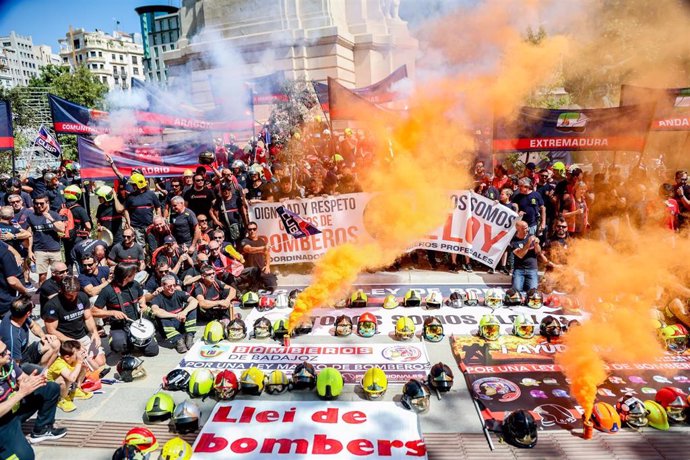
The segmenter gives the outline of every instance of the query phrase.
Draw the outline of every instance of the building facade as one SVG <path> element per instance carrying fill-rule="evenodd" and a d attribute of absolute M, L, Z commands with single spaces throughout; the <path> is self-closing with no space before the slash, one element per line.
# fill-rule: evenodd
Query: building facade
<path fill-rule="evenodd" d="M 164 52 L 175 50 L 180 31 L 178 9 L 177 7 L 161 5 L 139 7 L 135 9 L 140 18 L 143 49 L 144 70 L 147 80 L 163 83 L 167 83 L 167 71 L 163 57 Z"/>
<path fill-rule="evenodd" d="M 409 76 L 413 78 L 418 42 L 410 35 L 407 23 L 398 17 L 399 0 L 184 0 L 179 12 L 180 22 L 180 37 L 176 49 L 166 52 L 164 57 L 170 79 L 181 78 L 188 82 L 191 92 L 199 102 L 210 99 L 209 82 L 216 78 L 251 78 L 281 70 L 288 79 L 302 78 L 325 82 L 329 76 L 335 78 L 348 87 L 364 87 L 384 78 L 401 65 L 406 64 Z M 243 63 L 219 69 L 223 64 L 218 62 L 226 51 L 228 55 L 240 55 Z"/>
<path fill-rule="evenodd" d="M 99 30 L 89 32 L 83 29 L 71 29 L 64 38 L 59 40 L 60 46 L 60 55 L 63 65 L 69 65 L 72 69 L 84 64 L 95 76 L 112 89 L 117 88 L 127 89 L 131 87 L 131 78 L 144 79 L 143 62 L 143 46 L 137 42 L 140 37 L 136 34 L 129 34 L 116 31 L 111 35 Z"/>
<path fill-rule="evenodd" d="M 40 73 L 40 68 L 45 65 L 36 55 L 31 36 L 22 36 L 13 31 L 7 36 L 0 37 L 0 44 L 2 47 L 0 62 L 0 84 L 8 88 L 20 85 L 27 85 L 32 77 L 37 77 Z"/>

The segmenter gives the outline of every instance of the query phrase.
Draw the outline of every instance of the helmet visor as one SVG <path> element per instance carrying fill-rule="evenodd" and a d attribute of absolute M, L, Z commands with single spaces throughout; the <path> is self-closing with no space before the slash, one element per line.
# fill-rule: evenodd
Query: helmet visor
<path fill-rule="evenodd" d="M 687 339 L 684 335 L 680 337 L 672 337 L 666 339 L 666 344 L 668 351 L 673 353 L 680 354 L 684 353 L 687 349 Z"/>
<path fill-rule="evenodd" d="M 407 340 L 411 339 L 414 335 L 414 329 L 404 328 L 402 329 L 396 329 L 396 333 L 397 337 L 403 340 Z"/>
<path fill-rule="evenodd" d="M 543 303 L 541 298 L 530 298 L 528 302 L 528 306 L 532 308 L 537 308 L 541 307 Z"/>
<path fill-rule="evenodd" d="M 231 325 L 228 329 L 227 331 L 228 339 L 233 340 L 240 340 L 244 338 L 246 334 L 245 333 L 244 328 L 240 325 Z"/>
<path fill-rule="evenodd" d="M 266 388 L 266 392 L 273 395 L 274 394 L 281 394 L 288 390 L 288 386 L 284 384 L 267 384 Z"/>
<path fill-rule="evenodd" d="M 373 400 L 381 398 L 384 394 L 386 390 L 378 384 L 374 383 L 363 389 L 368 399 Z"/>
<path fill-rule="evenodd" d="M 493 296 L 489 297 L 487 297 L 486 302 L 486 306 L 494 308 L 498 307 L 502 305 L 502 300 L 497 297 Z"/>
<path fill-rule="evenodd" d="M 675 401 L 674 404 L 668 406 L 667 411 L 668 417 L 669 419 L 677 422 L 681 422 L 685 421 L 686 417 L 684 411 L 684 405 L 675 405 L 676 403 Z"/>
<path fill-rule="evenodd" d="M 424 332 L 425 337 L 428 341 L 435 342 L 441 341 L 443 337 L 443 327 L 440 325 L 432 325 L 425 326 L 425 334 Z"/>
<path fill-rule="evenodd" d="M 514 440 L 518 444 L 525 446 L 529 446 L 533 444 L 536 440 L 536 435 L 530 432 L 519 436 L 515 436 Z"/>
<path fill-rule="evenodd" d="M 493 341 L 498 339 L 500 335 L 500 326 L 491 324 L 489 325 L 480 326 L 480 335 L 487 340 Z"/>
<path fill-rule="evenodd" d="M 534 335 L 534 329 L 535 329 L 534 325 L 530 324 L 521 324 L 515 328 L 515 335 L 522 338 L 529 339 L 527 338 L 532 338 Z"/>
<path fill-rule="evenodd" d="M 429 396 L 423 396 L 425 397 L 410 398 L 410 405 L 415 411 L 420 412 L 424 412 L 428 410 L 430 402 Z"/>
<path fill-rule="evenodd" d="M 648 420 L 646 414 L 646 410 L 644 414 L 629 413 L 625 423 L 634 428 L 640 428 L 648 425 Z"/>
<path fill-rule="evenodd" d="M 361 336 L 366 337 L 372 337 L 376 332 L 376 323 L 369 321 L 364 321 L 359 323 L 358 327 L 358 331 Z"/>
<path fill-rule="evenodd" d="M 256 338 L 266 338 L 270 336 L 270 328 L 266 326 L 262 325 L 260 325 L 254 328 L 254 334 Z"/>
<path fill-rule="evenodd" d="M 336 325 L 335 331 L 335 335 L 338 336 L 347 336 L 351 334 L 352 332 L 352 324 L 344 322 L 341 323 Z"/>
<path fill-rule="evenodd" d="M 559 324 L 551 323 L 550 325 L 546 326 L 545 331 L 547 336 L 554 337 L 558 337 L 560 336 L 562 332 L 562 328 Z"/>

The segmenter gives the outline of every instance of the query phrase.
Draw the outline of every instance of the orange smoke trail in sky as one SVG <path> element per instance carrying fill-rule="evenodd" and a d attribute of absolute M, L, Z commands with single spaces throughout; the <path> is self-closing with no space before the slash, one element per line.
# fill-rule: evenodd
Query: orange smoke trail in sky
<path fill-rule="evenodd" d="M 492 56 L 497 64 L 484 72 L 471 75 L 436 76 L 417 87 L 408 103 L 409 108 L 405 117 L 387 124 L 363 112 L 357 124 L 367 128 L 369 135 L 379 141 L 374 153 L 374 165 L 366 170 L 360 178 L 364 191 L 375 193 L 364 214 L 365 227 L 373 239 L 360 235 L 358 240 L 332 249 L 315 263 L 312 282 L 297 298 L 288 322 L 288 329 L 292 330 L 314 308 L 331 306 L 349 292 L 358 274 L 365 269 L 375 269 L 387 266 L 423 236 L 442 225 L 451 209 L 448 191 L 470 188 L 471 184 L 469 173 L 474 148 L 473 125 L 494 108 L 500 114 L 507 114 L 523 103 L 525 97 L 553 73 L 566 44 L 564 37 L 553 37 L 536 46 L 523 42 L 520 30 L 504 12 L 505 3 L 492 1 L 474 10 L 475 16 L 461 12 L 443 18 L 441 23 L 449 25 L 473 21 L 483 32 L 482 36 L 463 36 L 458 28 L 450 28 L 452 33 L 437 37 L 434 47 L 448 63 L 454 59 L 452 51 L 459 40 L 479 42 L 489 36 L 499 51 Z M 433 36 L 441 29 L 434 24 L 428 29 Z M 389 141 L 393 148 L 394 159 L 390 162 Z"/>

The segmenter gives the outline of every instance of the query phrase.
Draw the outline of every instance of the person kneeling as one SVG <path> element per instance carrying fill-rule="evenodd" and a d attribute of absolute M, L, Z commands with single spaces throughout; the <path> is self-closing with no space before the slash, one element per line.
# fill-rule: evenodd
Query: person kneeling
<path fill-rule="evenodd" d="M 73 399 L 90 399 L 94 393 L 83 391 L 80 387 L 84 380 L 87 371 L 87 367 L 85 363 L 87 356 L 86 350 L 82 348 L 81 343 L 76 340 L 67 340 L 61 344 L 60 351 L 60 355 L 49 368 L 47 374 L 48 381 L 53 381 L 60 385 L 60 399 L 56 406 L 65 412 L 72 412 L 76 409 Z"/>
<path fill-rule="evenodd" d="M 159 347 L 154 335 L 155 331 L 151 330 L 152 336 L 144 341 L 133 341 L 130 327 L 137 322 L 146 310 L 146 306 L 143 288 L 134 278 L 137 272 L 137 265 L 132 263 L 120 263 L 115 266 L 112 282 L 102 289 L 95 302 L 93 312 L 94 317 L 110 317 L 110 346 L 112 351 L 122 354 L 130 352 L 132 348 L 137 348 L 146 356 L 152 357 L 158 355 Z"/>
<path fill-rule="evenodd" d="M 153 299 L 152 308 L 154 316 L 158 318 L 160 325 L 169 344 L 175 347 L 176 351 L 181 354 L 185 353 L 192 347 L 196 330 L 197 300 L 190 296 L 187 292 L 176 289 L 176 284 L 174 276 L 166 275 L 161 280 L 162 292 Z"/>

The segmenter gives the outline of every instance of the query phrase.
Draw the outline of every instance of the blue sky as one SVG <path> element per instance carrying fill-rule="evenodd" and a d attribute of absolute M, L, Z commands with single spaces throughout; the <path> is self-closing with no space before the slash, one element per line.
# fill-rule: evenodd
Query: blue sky
<path fill-rule="evenodd" d="M 55 53 L 59 51 L 58 39 L 64 37 L 71 25 L 75 28 L 84 28 L 91 31 L 95 29 L 111 32 L 115 29 L 115 22 L 112 18 L 117 18 L 120 22 L 119 30 L 126 32 L 140 32 L 139 20 L 134 8 L 140 6 L 156 4 L 179 6 L 179 0 L 0 0 L 0 36 L 8 34 L 13 30 L 22 35 L 31 35 L 35 44 L 49 44 Z"/>

